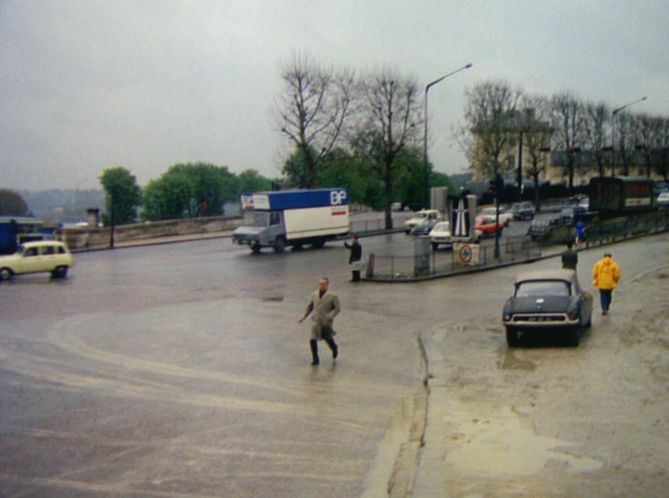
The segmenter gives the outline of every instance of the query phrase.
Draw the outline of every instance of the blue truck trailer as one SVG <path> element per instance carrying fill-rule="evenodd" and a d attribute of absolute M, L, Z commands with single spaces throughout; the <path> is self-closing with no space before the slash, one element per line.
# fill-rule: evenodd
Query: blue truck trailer
<path fill-rule="evenodd" d="M 19 244 L 35 240 L 52 239 L 55 231 L 55 227 L 48 227 L 40 220 L 32 217 L 10 216 L 0 216 L 0 254 L 12 254 L 16 252 Z"/>
<path fill-rule="evenodd" d="M 300 247 L 307 244 L 321 249 L 327 241 L 348 234 L 349 230 L 349 201 L 347 189 L 342 188 L 325 188 L 321 189 L 274 191 L 242 194 L 241 199 L 244 219 L 242 225 L 235 230 L 232 237 L 233 243 L 248 246 L 254 253 L 258 253 L 264 247 L 272 247 L 276 253 L 283 252 L 287 246 Z"/>

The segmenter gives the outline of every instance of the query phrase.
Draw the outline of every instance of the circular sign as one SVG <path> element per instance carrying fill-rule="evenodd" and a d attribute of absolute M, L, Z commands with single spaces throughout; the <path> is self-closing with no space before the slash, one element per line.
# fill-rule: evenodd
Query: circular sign
<path fill-rule="evenodd" d="M 463 244 L 460 248 L 459 251 L 459 255 L 460 261 L 464 264 L 468 264 L 471 262 L 473 253 L 471 246 L 467 244 Z"/>

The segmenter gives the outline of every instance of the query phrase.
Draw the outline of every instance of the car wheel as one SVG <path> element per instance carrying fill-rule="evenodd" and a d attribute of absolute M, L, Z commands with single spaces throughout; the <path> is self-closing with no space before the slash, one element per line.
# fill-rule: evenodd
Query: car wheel
<path fill-rule="evenodd" d="M 51 273 L 53 278 L 65 278 L 67 274 L 68 270 L 68 266 L 58 266 Z"/>
<path fill-rule="evenodd" d="M 580 327 L 576 326 L 578 327 L 573 327 L 569 332 L 568 340 L 568 344 L 573 347 L 577 347 L 579 345 L 580 339 Z"/>
<path fill-rule="evenodd" d="M 0 270 L 0 281 L 5 280 L 9 280 L 12 278 L 13 274 L 12 270 L 8 268 L 3 268 L 1 269 Z"/>
<path fill-rule="evenodd" d="M 275 241 L 274 245 L 274 249 L 276 253 L 280 253 L 284 252 L 286 246 L 286 242 L 284 238 L 282 237 L 278 237 Z"/>
<path fill-rule="evenodd" d="M 437 250 L 439 246 L 439 244 L 437 243 L 432 243 L 432 246 L 433 250 Z"/>
<path fill-rule="evenodd" d="M 255 254 L 259 254 L 261 250 L 261 246 L 260 245 L 256 243 L 251 246 L 252 253 Z"/>
<path fill-rule="evenodd" d="M 506 335 L 507 343 L 509 347 L 515 347 L 519 346 L 520 342 L 519 332 L 515 329 L 510 327 L 506 327 Z"/>

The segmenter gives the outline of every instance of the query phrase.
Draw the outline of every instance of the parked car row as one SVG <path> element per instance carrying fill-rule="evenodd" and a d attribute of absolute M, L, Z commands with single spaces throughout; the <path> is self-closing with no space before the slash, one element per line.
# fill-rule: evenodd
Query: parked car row
<path fill-rule="evenodd" d="M 536 210 L 534 206 L 531 202 L 526 201 L 512 204 L 511 212 L 514 220 L 529 220 L 533 219 L 536 213 Z"/>
<path fill-rule="evenodd" d="M 513 218 L 513 214 L 511 212 L 507 212 L 504 207 L 499 207 L 499 211 L 498 215 L 499 221 L 503 226 L 508 227 L 509 223 Z M 479 210 L 479 215 L 493 218 L 493 219 L 497 217 L 497 208 L 494 206 L 490 207 L 484 207 Z"/>
<path fill-rule="evenodd" d="M 497 223 L 495 216 L 481 215 L 476 218 L 475 231 L 477 238 L 483 238 L 493 236 L 498 231 L 501 237 L 504 227 L 508 226 L 508 220 L 506 224 L 500 219 Z"/>
<path fill-rule="evenodd" d="M 665 208 L 669 207 L 669 192 L 663 192 L 658 195 L 657 200 L 657 206 L 661 208 Z"/>
<path fill-rule="evenodd" d="M 426 209 L 415 212 L 413 216 L 406 220 L 404 224 L 405 232 L 410 233 L 412 229 L 428 221 L 434 220 L 439 221 L 443 220 L 442 216 L 438 210 L 430 209 Z"/>

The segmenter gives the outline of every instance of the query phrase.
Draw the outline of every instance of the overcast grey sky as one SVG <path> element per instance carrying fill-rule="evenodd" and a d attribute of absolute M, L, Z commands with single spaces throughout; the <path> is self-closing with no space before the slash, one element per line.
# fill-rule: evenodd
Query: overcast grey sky
<path fill-rule="evenodd" d="M 663 0 L 471 0 L 413 1 L 391 0 L 286 0 L 152 1 L 0 0 L 0 187 L 36 190 L 51 188 L 99 188 L 98 178 L 104 168 L 121 165 L 131 171 L 142 186 L 179 162 L 203 161 L 226 166 L 235 173 L 253 167 L 266 176 L 277 176 L 287 149 L 275 128 L 274 105 L 282 87 L 279 68 L 296 54 L 306 54 L 321 64 L 364 72 L 389 66 L 423 85 L 469 62 L 475 65 L 430 89 L 430 157 L 438 171 L 452 173 L 464 170 L 467 162 L 451 138 L 453 126 L 462 120 L 466 89 L 483 80 L 503 79 L 530 92 L 550 95 L 567 89 L 580 98 L 621 106 L 645 95 L 649 100 L 634 106 L 633 111 L 669 116 L 669 1 Z"/>

